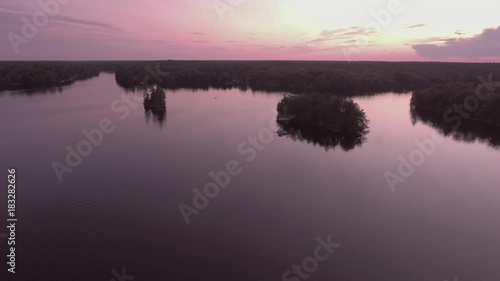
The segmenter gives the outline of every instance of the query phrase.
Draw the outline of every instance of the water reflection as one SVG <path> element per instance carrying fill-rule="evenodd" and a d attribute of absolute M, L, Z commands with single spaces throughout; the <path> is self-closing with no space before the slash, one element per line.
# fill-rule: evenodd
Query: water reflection
<path fill-rule="evenodd" d="M 157 87 L 146 91 L 144 95 L 144 105 L 146 121 L 148 124 L 152 118 L 154 123 L 158 123 L 161 128 L 162 128 L 166 119 L 166 115 L 167 111 L 166 106 L 166 95 L 164 89 Z"/>
<path fill-rule="evenodd" d="M 65 91 L 71 89 L 72 85 L 64 85 L 66 86 L 61 86 L 49 88 L 32 89 L 22 90 L 10 91 L 10 95 L 24 95 L 31 96 L 36 95 L 57 94 L 61 94 Z M 2 93 L 0 90 L 0 94 Z"/>
<path fill-rule="evenodd" d="M 0 95 L 4 92 L 13 95 L 23 95 L 32 96 L 36 95 L 55 94 L 61 94 L 66 91 L 70 90 L 75 84 L 86 82 L 92 80 L 97 76 L 84 76 L 79 78 L 77 77 L 71 79 L 60 81 L 58 86 L 46 87 L 41 87 L 28 89 L 24 89 L 7 91 L 0 91 Z"/>
<path fill-rule="evenodd" d="M 160 128 L 164 128 L 163 127 L 166 122 L 167 118 L 167 114 L 166 110 L 161 112 L 153 112 L 149 110 L 145 110 L 145 119 L 147 124 L 151 124 L 149 123 L 153 122 L 153 124 L 158 124 Z"/>
<path fill-rule="evenodd" d="M 183 90 L 177 93 L 167 92 L 168 112 L 168 133 L 159 130 L 157 116 L 149 111 L 150 125 L 145 124 L 143 106 L 144 90 L 126 96 L 128 103 L 122 100 L 123 90 L 117 86 L 113 75 L 103 75 L 95 80 L 75 85 L 62 95 L 13 96 L 7 95 L 0 100 L 0 125 L 3 129 L 1 167 L 17 167 L 23 174 L 24 194 L 19 197 L 23 220 L 23 247 L 18 251 L 19 264 L 28 265 L 30 270 L 21 270 L 19 280 L 110 280 L 110 271 L 126 266 L 128 275 L 138 276 L 133 280 L 161 280 L 166 263 L 173 280 L 271 280 L 280 278 L 280 274 L 301 257 L 278 261 L 272 257 L 295 257 L 300 244 L 305 242 L 304 255 L 312 252 L 316 236 L 330 235 L 350 248 L 313 274 L 317 280 L 368 280 L 441 281 L 459 270 L 464 280 L 500 280 L 500 272 L 495 271 L 500 255 L 498 250 L 500 227 L 496 214 L 500 212 L 497 167 L 500 153 L 478 143 L 463 148 L 452 141 L 443 145 L 444 153 L 436 153 L 396 193 L 391 193 L 383 175 L 386 169 L 395 170 L 399 164 L 398 155 L 406 157 L 416 148 L 415 139 L 425 139 L 433 129 L 427 126 L 412 127 L 409 112 L 410 95 L 400 96 L 389 94 L 356 100 L 370 119 L 370 133 L 362 147 L 345 154 L 339 146 L 352 147 L 352 140 L 319 135 L 309 136 L 308 128 L 298 128 L 303 138 L 327 143 L 339 143 L 336 150 L 327 153 L 311 144 L 291 141 L 294 126 L 290 126 L 290 137 L 277 138 L 256 156 L 256 162 L 245 164 L 245 156 L 240 155 L 237 146 L 250 136 L 255 136 L 276 117 L 276 106 L 283 96 L 249 92 L 212 90 L 208 93 Z M 192 204 L 193 188 L 202 188 L 212 179 L 208 173 L 222 171 L 229 160 L 237 160 L 245 171 L 232 179 L 227 189 L 187 226 L 178 210 L 179 203 Z M 66 160 L 66 145 L 77 149 L 77 141 L 83 140 L 82 130 L 97 128 L 101 119 L 109 117 L 117 127 L 90 156 L 59 184 L 50 163 Z M 126 110 L 115 113 L 109 107 L 118 98 L 118 106 L 130 108 L 128 117 L 121 120 Z M 50 270 L 53 260 L 61 261 L 61 270 Z M 472 259 L 455 258 L 458 249 Z M 243 270 L 241 264 L 255 264 L 253 271 Z M 197 272 L 187 272 L 184 268 L 198 268 Z M 65 258 L 70 253 L 75 258 Z"/>
<path fill-rule="evenodd" d="M 451 122 L 449 123 L 445 122 L 442 115 L 432 112 L 423 110 L 419 110 L 415 107 L 411 105 L 410 111 L 412 122 L 414 125 L 419 121 L 435 129 L 444 136 L 453 138 L 454 140 L 469 143 L 479 142 L 488 144 L 491 148 L 500 149 L 500 131 L 498 126 L 490 125 L 472 121 L 470 120 L 463 120 L 462 124 L 458 128 L 454 128 L 455 122 Z"/>
<path fill-rule="evenodd" d="M 324 94 L 310 94 L 306 95 L 289 95 L 284 97 L 279 103 L 277 107 L 278 113 L 277 121 L 281 129 L 278 133 L 283 136 L 286 135 L 292 139 L 306 142 L 321 146 L 326 150 L 335 149 L 338 145 L 345 151 L 350 151 L 356 147 L 360 147 L 366 140 L 366 136 L 369 132 L 368 121 L 364 112 L 355 102 L 350 99 L 342 97 Z"/>

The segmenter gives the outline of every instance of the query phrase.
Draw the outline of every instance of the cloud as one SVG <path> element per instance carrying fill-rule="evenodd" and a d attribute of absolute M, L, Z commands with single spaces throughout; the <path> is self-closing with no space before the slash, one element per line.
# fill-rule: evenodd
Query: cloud
<path fill-rule="evenodd" d="M 56 15 L 52 18 L 56 20 L 56 21 L 69 23 L 78 24 L 101 28 L 116 31 L 121 31 L 123 30 L 110 24 L 96 21 L 86 20 L 71 17 L 60 15 Z"/>
<path fill-rule="evenodd" d="M 424 27 L 427 25 L 425 24 L 414 24 L 416 25 L 412 25 L 406 26 L 407 29 L 411 29 L 416 28 Z"/>
<path fill-rule="evenodd" d="M 341 40 L 354 42 L 358 40 L 360 36 L 367 36 L 376 33 L 376 31 L 372 29 L 368 29 L 354 26 L 349 28 L 343 28 L 327 30 L 320 31 L 319 37 L 312 40 L 305 42 L 311 44 L 321 44 L 325 42 L 333 41 L 337 41 Z"/>
<path fill-rule="evenodd" d="M 416 44 L 412 46 L 418 56 L 435 59 L 452 58 L 456 58 L 473 59 L 493 57 L 500 57 L 500 26 L 496 28 L 484 29 L 482 33 L 470 38 L 455 38 L 446 40 L 443 45 L 433 44 Z"/>
<path fill-rule="evenodd" d="M 82 25 L 91 27 L 95 27 L 115 31 L 122 31 L 122 29 L 108 23 L 101 22 L 97 21 L 87 20 L 66 16 L 58 14 L 50 17 L 50 21 L 55 21 L 61 23 L 65 23 Z M 33 17 L 33 13 L 29 13 L 28 11 L 14 10 L 4 7 L 0 7 L 0 23 L 15 25 L 19 25 L 20 28 L 23 24 L 22 19 L 24 17 L 31 21 Z"/>
<path fill-rule="evenodd" d="M 172 46 L 172 42 L 164 40 L 154 40 L 135 38 L 119 38 L 113 37 L 113 41 L 118 41 L 133 42 L 144 43 L 163 44 L 168 44 Z M 109 36 L 108 34 L 102 34 L 102 36 L 110 37 Z"/>
<path fill-rule="evenodd" d="M 428 37 L 430 38 L 425 38 L 421 39 L 413 40 L 409 43 L 408 43 L 404 45 L 415 46 L 413 45 L 427 44 L 434 43 L 434 44 L 438 43 L 442 43 L 451 41 L 455 40 L 455 38 L 445 37 Z"/>
<path fill-rule="evenodd" d="M 205 33 L 201 32 L 192 32 L 192 34 L 197 35 L 205 35 Z"/>

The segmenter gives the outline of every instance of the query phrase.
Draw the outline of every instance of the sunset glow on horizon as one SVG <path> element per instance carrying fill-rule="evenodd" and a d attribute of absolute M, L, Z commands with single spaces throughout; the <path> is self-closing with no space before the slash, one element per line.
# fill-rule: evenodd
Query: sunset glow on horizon
<path fill-rule="evenodd" d="M 47 0 L 29 0 L 21 2 L 14 0 L 4 0 L 0 5 L 0 16 L 2 39 L 0 45 L 0 60 L 156 60 L 160 59 L 191 60 L 340 60 L 500 62 L 500 29 L 495 2 L 488 0 L 460 2 L 455 1 L 367 0 L 354 1 L 298 0 L 239 0 L 201 1 L 193 0 L 149 1 L 111 0 L 107 1 Z M 37 29 L 32 37 L 27 22 Z M 42 14 L 47 15 L 47 23 L 35 26 L 43 20 Z M 28 32 L 31 38 L 27 38 L 22 32 Z M 58 5 L 43 5 L 39 3 L 50 3 Z"/>

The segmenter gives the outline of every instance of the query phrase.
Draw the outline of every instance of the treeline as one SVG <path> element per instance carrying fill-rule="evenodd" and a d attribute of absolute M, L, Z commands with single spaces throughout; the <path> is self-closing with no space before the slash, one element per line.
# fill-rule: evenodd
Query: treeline
<path fill-rule="evenodd" d="M 493 74 L 493 77 L 500 77 L 500 65 L 481 63 L 474 64 L 456 63 L 392 62 L 329 62 L 307 61 L 165 61 L 161 62 L 137 62 L 117 66 L 116 77 L 116 82 L 124 88 L 140 87 L 144 81 L 155 82 L 162 87 L 170 89 L 187 88 L 207 89 L 211 87 L 220 89 L 235 88 L 268 91 L 278 91 L 296 93 L 310 93 L 315 92 L 348 95 L 367 94 L 390 91 L 401 92 L 426 88 L 446 83 L 461 82 L 478 83 L 478 77 Z"/>
<path fill-rule="evenodd" d="M 233 88 L 298 93 L 310 93 L 315 92 L 348 95 L 370 94 L 391 91 L 400 92 L 423 89 L 447 83 L 478 83 L 478 77 L 492 74 L 494 78 L 500 77 L 500 65 L 484 63 L 442 63 L 420 62 L 332 62 L 310 61 L 107 61 L 87 62 L 0 62 L 0 90 L 9 90 L 53 87 L 96 76 L 103 71 L 115 73 L 116 83 L 125 88 L 141 87 L 155 83 L 166 89 L 177 89 L 181 88 L 202 89 L 214 88 L 223 89 Z"/>
<path fill-rule="evenodd" d="M 449 83 L 444 85 L 428 88 L 424 90 L 415 91 L 412 96 L 411 103 L 412 110 L 421 115 L 427 112 L 436 114 L 445 122 L 456 127 L 460 126 L 467 121 L 471 121 L 500 126 L 500 87 L 495 83 L 480 86 L 474 83 Z"/>
<path fill-rule="evenodd" d="M 41 62 L 4 62 L 0 63 L 0 90 L 15 90 L 44 89 L 72 84 L 75 81 L 87 79 L 97 76 L 104 70 L 113 71 L 113 67 L 108 67 L 102 64 L 95 62 Z"/>

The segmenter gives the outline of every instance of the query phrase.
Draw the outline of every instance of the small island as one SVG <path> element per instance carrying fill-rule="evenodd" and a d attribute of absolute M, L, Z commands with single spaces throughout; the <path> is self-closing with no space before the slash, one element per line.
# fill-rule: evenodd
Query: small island
<path fill-rule="evenodd" d="M 279 135 L 289 135 L 291 138 L 317 144 L 323 147 L 327 150 L 332 149 L 339 145 L 346 151 L 350 150 L 364 143 L 368 132 L 368 121 L 364 112 L 352 99 L 330 94 L 317 94 L 287 95 L 279 102 L 277 108 L 278 112 L 277 121 L 281 128 Z"/>
<path fill-rule="evenodd" d="M 144 107 L 146 114 L 152 113 L 157 119 L 161 124 L 165 120 L 166 114 L 166 95 L 164 90 L 160 87 L 157 87 L 151 90 L 147 90 L 144 96 Z"/>

